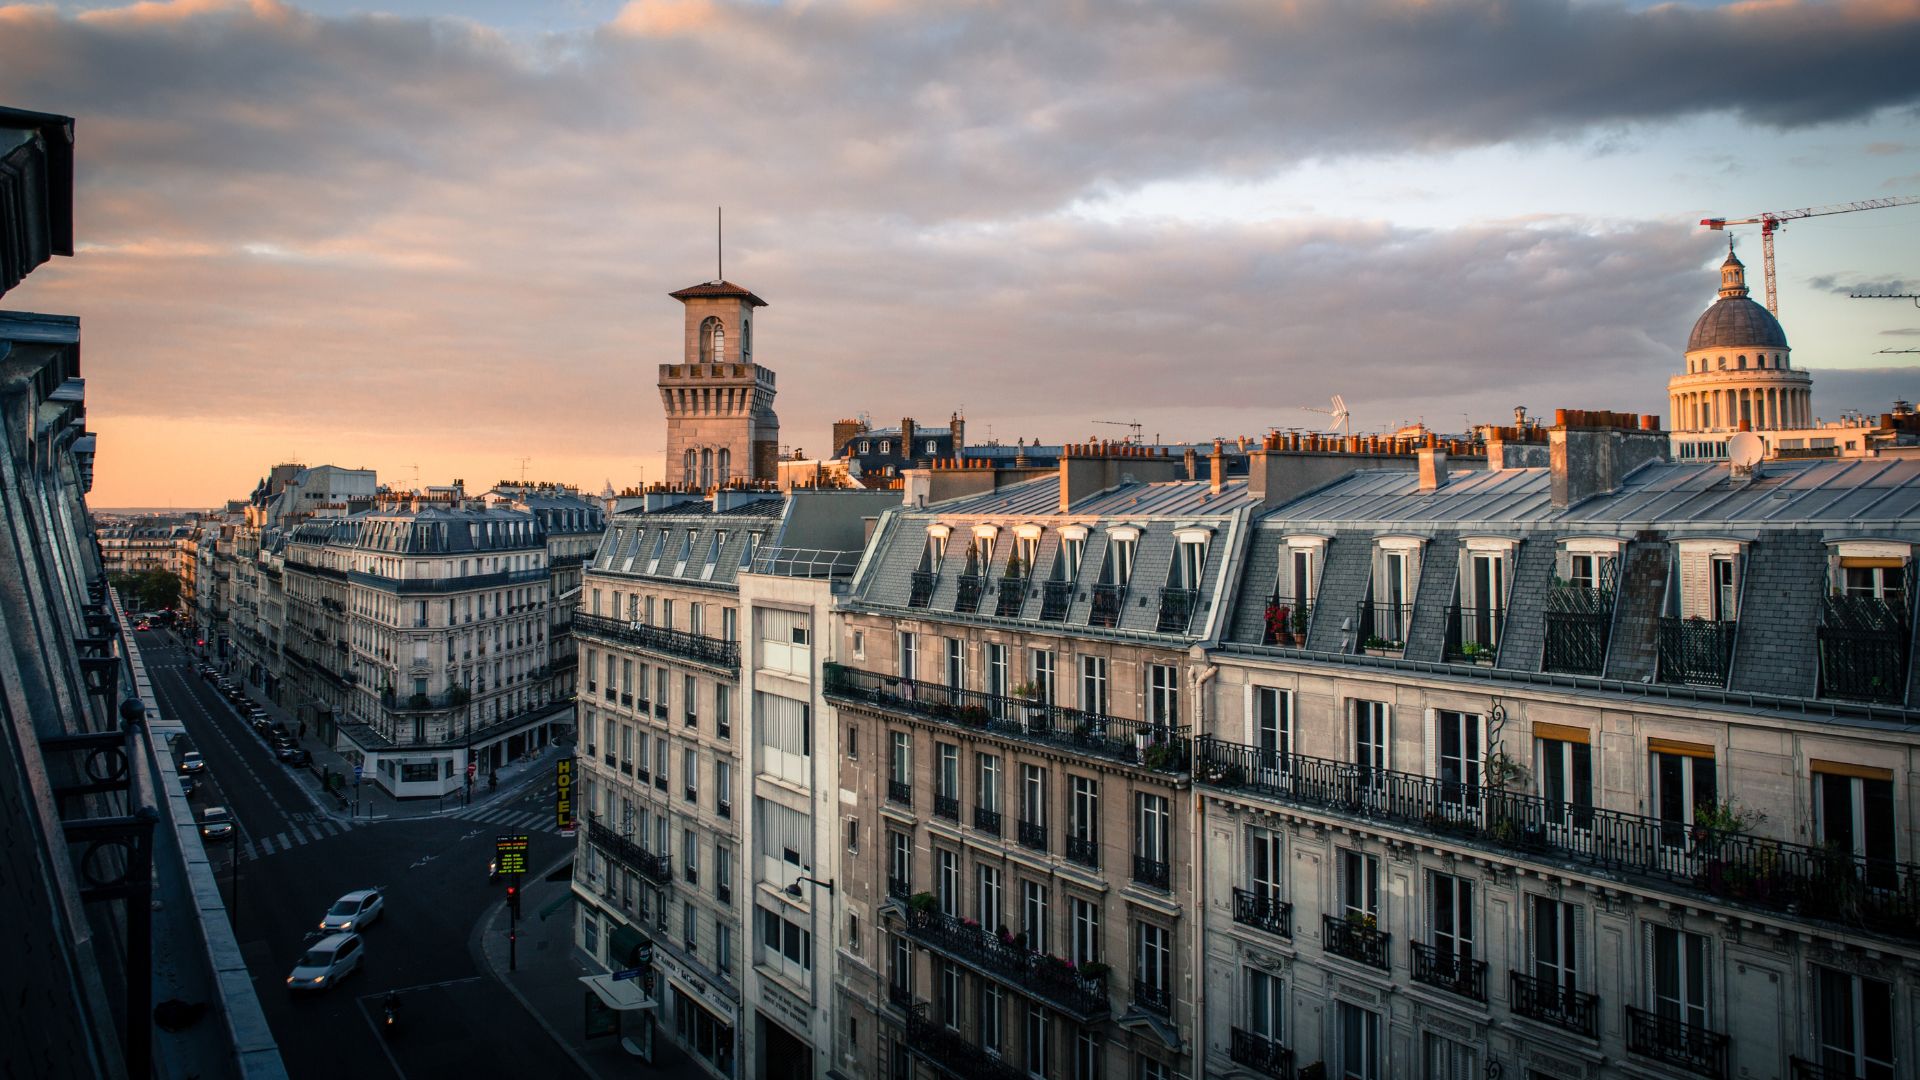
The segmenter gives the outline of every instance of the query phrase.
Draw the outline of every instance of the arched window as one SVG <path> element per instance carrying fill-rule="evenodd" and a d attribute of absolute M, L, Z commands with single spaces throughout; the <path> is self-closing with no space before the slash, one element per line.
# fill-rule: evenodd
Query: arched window
<path fill-rule="evenodd" d="M 696 450 L 690 449 L 685 451 L 682 484 L 691 485 L 696 478 L 697 460 Z"/>
<path fill-rule="evenodd" d="M 700 362 L 705 363 L 718 363 L 724 361 L 725 347 L 725 333 L 721 320 L 716 316 L 710 316 L 702 322 L 699 333 L 700 349 Z"/>
<path fill-rule="evenodd" d="M 751 358 L 751 321 L 743 316 L 742 327 L 741 356 L 743 363 Z"/>
<path fill-rule="evenodd" d="M 718 451 L 717 460 L 717 481 L 720 486 L 724 486 L 730 481 L 730 450 L 724 448 Z"/>
<path fill-rule="evenodd" d="M 713 461 L 713 455 L 711 449 L 705 449 L 700 452 L 700 484 L 702 488 L 712 487 Z"/>
<path fill-rule="evenodd" d="M 1727 358 L 1723 356 L 1717 358 L 1719 370 L 1727 370 Z"/>
<path fill-rule="evenodd" d="M 1744 354 L 1737 357 L 1737 369 L 1742 370 L 1746 369 L 1747 365 L 1747 358 Z"/>

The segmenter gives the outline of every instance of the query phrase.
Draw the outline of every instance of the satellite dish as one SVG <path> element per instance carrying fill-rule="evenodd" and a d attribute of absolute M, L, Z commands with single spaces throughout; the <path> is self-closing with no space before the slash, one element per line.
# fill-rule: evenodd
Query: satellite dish
<path fill-rule="evenodd" d="M 1727 442 L 1727 451 L 1729 462 L 1735 470 L 1745 471 L 1750 470 L 1763 461 L 1766 455 L 1766 446 L 1764 440 L 1758 435 L 1750 431 L 1741 431 L 1732 435 Z"/>

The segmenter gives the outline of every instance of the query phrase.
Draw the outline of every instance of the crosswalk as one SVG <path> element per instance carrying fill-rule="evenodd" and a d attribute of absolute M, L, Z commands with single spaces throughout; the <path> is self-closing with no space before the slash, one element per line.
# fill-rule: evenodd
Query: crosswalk
<path fill-rule="evenodd" d="M 506 808 L 493 808 L 460 813 L 453 815 L 456 819 L 490 824 L 525 832 L 543 831 L 555 833 L 559 832 L 556 815 L 551 812 L 523 811 Z"/>
<path fill-rule="evenodd" d="M 337 822 L 318 811 L 288 814 L 288 825 L 285 830 L 274 835 L 249 838 L 240 843 L 242 857 L 251 860 L 259 859 L 347 832 L 350 826 Z"/>

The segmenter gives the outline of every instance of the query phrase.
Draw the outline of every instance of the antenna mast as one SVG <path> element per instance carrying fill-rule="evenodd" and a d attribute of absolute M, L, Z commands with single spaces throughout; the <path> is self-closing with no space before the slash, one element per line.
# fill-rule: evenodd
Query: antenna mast
<path fill-rule="evenodd" d="M 724 280 L 723 261 L 723 207 L 716 207 L 716 281 Z"/>

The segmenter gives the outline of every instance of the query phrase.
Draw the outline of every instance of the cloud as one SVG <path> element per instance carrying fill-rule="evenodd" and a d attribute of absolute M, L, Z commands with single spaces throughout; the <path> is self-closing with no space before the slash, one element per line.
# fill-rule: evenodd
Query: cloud
<path fill-rule="evenodd" d="M 1879 331 L 1880 334 L 1891 336 L 1920 336 L 1920 328 L 1899 328 L 1897 329 L 1887 329 Z"/>
<path fill-rule="evenodd" d="M 1814 377 L 1814 406 L 1819 417 L 1828 420 L 1838 419 L 1842 413 L 1855 411 L 1874 416 L 1889 411 L 1895 400 L 1914 401 L 1920 398 L 1920 366 L 1808 369 Z"/>
<path fill-rule="evenodd" d="M 1844 296 L 1859 294 L 1900 294 L 1914 291 L 1914 285 L 1903 279 L 1857 279 L 1843 280 L 1839 275 L 1821 275 L 1808 278 L 1808 284 L 1814 289 Z"/>

